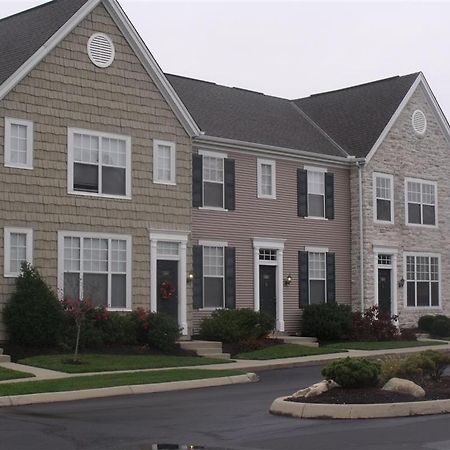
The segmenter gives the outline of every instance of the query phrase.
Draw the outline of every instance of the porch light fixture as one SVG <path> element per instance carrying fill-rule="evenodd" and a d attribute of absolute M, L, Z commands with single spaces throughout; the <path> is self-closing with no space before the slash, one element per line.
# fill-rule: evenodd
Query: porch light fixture
<path fill-rule="evenodd" d="M 187 277 L 187 281 L 188 283 L 192 282 L 194 278 L 194 274 L 192 272 L 188 272 Z"/>
<path fill-rule="evenodd" d="M 398 285 L 399 288 L 403 288 L 405 283 L 405 281 L 403 277 L 399 280 Z"/>
<path fill-rule="evenodd" d="M 288 274 L 285 280 L 284 279 L 284 283 L 287 287 L 288 286 L 292 283 L 293 278 L 292 278 L 291 274 Z"/>

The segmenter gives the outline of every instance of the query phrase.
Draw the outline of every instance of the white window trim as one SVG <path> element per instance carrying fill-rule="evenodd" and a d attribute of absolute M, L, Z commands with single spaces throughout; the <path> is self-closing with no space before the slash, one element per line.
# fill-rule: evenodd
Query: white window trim
<path fill-rule="evenodd" d="M 405 224 L 412 227 L 420 227 L 432 229 L 438 229 L 438 191 L 437 182 L 423 179 L 413 178 L 405 178 L 404 190 L 405 212 Z M 409 213 L 408 206 L 408 182 L 422 183 L 425 184 L 434 185 L 435 191 L 435 225 L 409 223 L 408 218 L 408 211 Z M 423 213 L 422 215 L 422 221 L 423 219 Z M 423 203 L 420 204 L 423 205 Z"/>
<path fill-rule="evenodd" d="M 437 253 L 417 252 L 404 252 L 403 257 L 403 268 L 404 274 L 403 278 L 405 282 L 404 288 L 404 306 L 405 310 L 409 311 L 420 310 L 418 311 L 431 310 L 442 310 L 442 277 L 441 258 L 441 254 Z M 422 257 L 434 257 L 438 259 L 438 273 L 439 293 L 438 302 L 439 302 L 437 306 L 408 306 L 407 303 L 407 256 Z M 417 297 L 416 300 L 417 303 Z"/>
<path fill-rule="evenodd" d="M 226 309 L 226 286 L 225 267 L 226 263 L 225 258 L 225 249 L 228 244 L 224 245 L 221 244 L 220 241 L 199 241 L 199 245 L 203 247 L 215 247 L 222 248 L 223 254 L 223 276 L 204 276 L 204 251 L 202 251 L 202 295 L 203 293 L 202 300 L 202 307 L 198 310 L 203 311 L 213 311 L 221 309 Z M 222 306 L 216 307 L 211 306 L 207 307 L 204 306 L 204 300 L 205 302 L 204 295 L 205 290 L 204 287 L 204 282 L 205 278 L 222 278 L 223 282 L 223 302 Z"/>
<path fill-rule="evenodd" d="M 131 200 L 131 136 L 114 134 L 84 129 L 72 128 L 68 128 L 68 132 L 67 136 L 68 140 L 68 167 L 67 190 L 69 194 L 92 197 L 123 199 Z M 101 138 L 107 138 L 124 140 L 126 143 L 126 166 L 125 170 L 126 174 L 126 191 L 125 195 L 117 195 L 77 191 L 73 189 L 74 167 L 74 134 L 84 134 Z M 101 179 L 99 179 L 99 188 L 101 183 Z M 102 166 L 101 161 L 97 165 Z"/>
<path fill-rule="evenodd" d="M 284 283 L 283 276 L 284 278 L 283 258 L 285 239 L 264 238 L 256 237 L 253 240 L 254 262 L 254 307 L 255 311 L 260 311 L 260 282 L 259 269 L 260 265 L 274 265 L 274 261 L 265 261 L 259 259 L 259 253 L 261 249 L 271 249 L 276 250 L 276 330 L 282 332 L 285 330 L 284 311 L 284 302 L 283 291 Z"/>
<path fill-rule="evenodd" d="M 15 278 L 19 276 L 20 272 L 10 272 L 10 236 L 15 233 L 22 234 L 26 234 L 26 260 L 29 264 L 33 264 L 33 230 L 26 228 L 5 227 L 4 230 L 4 277 L 9 278 Z"/>
<path fill-rule="evenodd" d="M 272 160 L 257 158 L 257 192 L 258 198 L 267 199 L 276 199 L 276 160 Z M 271 167 L 271 194 L 269 195 L 262 193 L 262 165 L 267 165 Z"/>
<path fill-rule="evenodd" d="M 325 181 L 325 174 L 327 173 L 327 169 L 322 167 L 313 166 L 309 166 L 305 165 L 304 168 L 309 174 L 311 172 L 320 173 L 324 175 L 324 184 L 323 189 L 324 187 L 323 201 L 324 215 L 322 216 L 315 216 L 309 215 L 309 190 L 308 188 L 309 182 L 307 179 L 307 214 L 306 218 L 308 219 L 319 220 L 327 220 L 329 219 L 325 217 L 326 213 L 326 204 Z"/>
<path fill-rule="evenodd" d="M 329 252 L 329 248 L 325 247 L 315 247 L 305 246 L 304 251 L 310 253 L 327 253 Z"/>
<path fill-rule="evenodd" d="M 373 175 L 373 215 L 374 223 L 381 224 L 394 224 L 395 220 L 394 219 L 394 175 L 377 172 L 374 172 Z M 390 180 L 390 207 L 391 219 L 390 221 L 378 220 L 377 217 L 377 200 L 378 198 L 376 194 L 376 182 L 377 178 L 385 178 Z"/>
<path fill-rule="evenodd" d="M 323 167 L 315 166 L 304 165 L 303 168 L 304 170 L 309 171 L 315 172 L 326 173 L 328 172 L 328 169 Z"/>
<path fill-rule="evenodd" d="M 63 299 L 64 287 L 64 238 L 69 237 L 80 238 L 80 240 L 86 238 L 116 240 L 123 240 L 127 242 L 127 252 L 126 263 L 127 267 L 126 276 L 126 308 L 113 308 L 109 306 L 111 293 L 108 289 L 108 304 L 107 309 L 110 311 L 131 311 L 132 303 L 132 237 L 129 235 L 102 233 L 79 232 L 75 231 L 58 231 L 58 290 L 60 298 Z M 110 264 L 110 248 L 108 248 L 108 267 Z M 83 257 L 84 256 L 80 255 L 82 261 Z M 108 269 L 108 275 L 110 272 Z"/>
<path fill-rule="evenodd" d="M 199 246 L 218 247 L 228 247 L 228 242 L 226 241 L 222 241 L 204 240 L 199 240 L 198 243 Z"/>
<path fill-rule="evenodd" d="M 4 145 L 4 166 L 7 167 L 18 168 L 32 170 L 33 168 L 33 146 L 34 127 L 33 122 L 25 120 L 6 117 L 5 118 Z M 27 162 L 24 164 L 11 162 L 11 125 L 19 125 L 27 127 Z"/>
<path fill-rule="evenodd" d="M 223 164 L 224 178 L 222 183 L 223 187 L 223 206 L 221 207 L 208 206 L 203 204 L 201 207 L 197 208 L 201 210 L 226 211 L 229 211 L 225 207 L 225 162 L 224 160 L 228 157 L 226 153 L 210 151 L 210 150 L 199 149 L 198 152 L 199 155 L 204 156 L 223 159 Z M 202 167 L 202 198 L 204 203 L 204 183 L 205 183 L 203 175 L 203 164 Z M 216 183 L 219 184 L 221 183 Z"/>
<path fill-rule="evenodd" d="M 174 142 L 161 140 L 153 140 L 153 181 L 155 184 L 176 185 L 176 145 Z M 158 159 L 157 155 L 159 146 L 166 146 L 170 148 L 170 174 L 171 176 L 169 180 L 158 179 L 158 167 L 157 163 Z"/>

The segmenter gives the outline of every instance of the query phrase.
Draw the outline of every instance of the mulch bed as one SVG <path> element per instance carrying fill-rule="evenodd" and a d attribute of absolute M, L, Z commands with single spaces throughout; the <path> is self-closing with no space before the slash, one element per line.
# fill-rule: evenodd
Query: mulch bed
<path fill-rule="evenodd" d="M 280 339 L 274 338 L 263 338 L 261 339 L 255 339 L 247 340 L 235 343 L 223 343 L 223 351 L 226 353 L 230 353 L 232 357 L 240 353 L 250 352 L 281 344 L 284 342 Z"/>
<path fill-rule="evenodd" d="M 443 377 L 440 382 L 428 382 L 421 386 L 425 389 L 426 395 L 424 398 L 418 399 L 412 396 L 408 395 L 385 391 L 379 388 L 365 388 L 351 389 L 335 388 L 316 397 L 308 398 L 295 398 L 290 397 L 285 400 L 302 403 L 355 404 L 391 403 L 398 402 L 413 402 L 431 400 L 446 399 L 450 399 L 450 377 Z"/>

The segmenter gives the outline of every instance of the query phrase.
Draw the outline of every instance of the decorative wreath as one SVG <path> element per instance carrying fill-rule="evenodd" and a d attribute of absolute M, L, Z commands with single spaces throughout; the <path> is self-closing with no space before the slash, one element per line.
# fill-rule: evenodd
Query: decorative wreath
<path fill-rule="evenodd" d="M 162 299 L 167 300 L 174 296 L 174 295 L 176 291 L 174 286 L 168 281 L 163 281 L 160 286 L 160 296 Z"/>

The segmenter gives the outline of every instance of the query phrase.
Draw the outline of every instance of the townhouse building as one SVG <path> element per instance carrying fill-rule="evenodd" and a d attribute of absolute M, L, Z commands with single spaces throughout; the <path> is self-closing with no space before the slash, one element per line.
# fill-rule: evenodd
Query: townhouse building
<path fill-rule="evenodd" d="M 197 332 L 201 320 L 218 308 L 252 308 L 273 315 L 278 332 L 297 333 L 302 309 L 307 304 L 339 301 L 359 310 L 377 304 L 404 324 L 413 325 L 420 315 L 431 312 L 449 313 L 450 271 L 448 250 L 450 227 L 448 172 L 449 125 L 421 72 L 292 100 L 163 73 L 116 0 L 56 0 L 0 21 L 0 204 L 1 208 L 0 261 L 4 268 L 0 286 L 0 303 L 6 303 L 23 260 L 35 265 L 59 295 L 86 298 L 115 311 L 127 311 L 140 307 L 173 315 L 187 337 Z"/>

